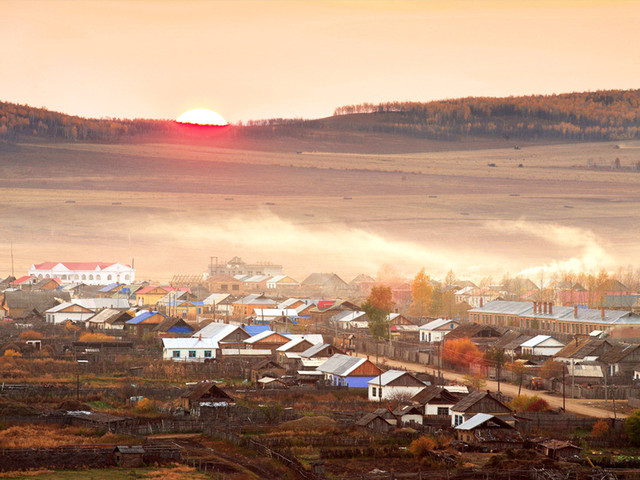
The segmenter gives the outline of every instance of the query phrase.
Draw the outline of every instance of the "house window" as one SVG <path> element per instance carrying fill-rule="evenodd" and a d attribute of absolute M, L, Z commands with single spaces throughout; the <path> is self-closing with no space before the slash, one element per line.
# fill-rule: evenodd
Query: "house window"
<path fill-rule="evenodd" d="M 204 353 L 204 357 L 207 358 L 211 358 L 212 356 L 212 351 L 210 350 L 205 350 Z"/>
<path fill-rule="evenodd" d="M 130 280 L 130 275 L 126 274 L 124 278 L 126 279 L 124 280 Z"/>
<path fill-rule="evenodd" d="M 180 354 L 181 352 L 179 350 L 175 350 L 171 353 L 173 353 L 173 358 L 180 358 L 181 354 Z"/>
<path fill-rule="evenodd" d="M 372 387 L 372 397 L 377 397 L 377 389 L 376 387 Z"/>
<path fill-rule="evenodd" d="M 226 284 L 221 284 L 221 287 L 220 287 L 222 291 L 227 291 L 228 289 L 228 285 Z"/>
<path fill-rule="evenodd" d="M 112 275 L 108 275 L 107 278 L 107 280 L 111 281 L 112 279 Z"/>
<path fill-rule="evenodd" d="M 241 287 L 237 284 L 233 284 L 235 285 L 232 285 L 232 290 L 235 291 L 239 291 L 239 287 Z"/>
<path fill-rule="evenodd" d="M 197 313 L 200 314 L 202 313 L 202 310 L 199 306 L 197 309 Z"/>
<path fill-rule="evenodd" d="M 454 418 L 454 426 L 457 426 L 463 423 L 463 416 L 461 415 L 455 415 Z"/>
<path fill-rule="evenodd" d="M 437 410 L 437 415 L 448 415 L 449 413 L 448 408 L 446 407 L 438 407 Z"/>
<path fill-rule="evenodd" d="M 196 351 L 192 350 L 190 350 L 188 354 L 189 356 L 189 358 L 196 358 Z"/>

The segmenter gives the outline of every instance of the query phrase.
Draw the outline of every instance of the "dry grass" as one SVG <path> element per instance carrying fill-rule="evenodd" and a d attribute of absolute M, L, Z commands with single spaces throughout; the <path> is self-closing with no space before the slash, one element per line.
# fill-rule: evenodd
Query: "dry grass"
<path fill-rule="evenodd" d="M 305 433 L 328 432 L 336 430 L 337 426 L 337 422 L 329 417 L 323 416 L 306 416 L 293 421 L 284 422 L 278 426 L 278 430 L 279 434 L 286 434 L 295 435 Z"/>
<path fill-rule="evenodd" d="M 46 448 L 72 444 L 79 445 L 107 444 L 116 443 L 139 443 L 140 441 L 132 437 L 124 435 L 117 435 L 109 433 L 104 434 L 98 433 L 90 429 L 79 427 L 64 427 L 49 425 L 14 425 L 6 428 L 0 431 L 0 448 Z"/>

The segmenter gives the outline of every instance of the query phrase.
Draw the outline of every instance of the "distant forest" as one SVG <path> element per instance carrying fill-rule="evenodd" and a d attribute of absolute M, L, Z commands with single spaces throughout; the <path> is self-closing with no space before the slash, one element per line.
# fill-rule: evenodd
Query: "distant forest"
<path fill-rule="evenodd" d="M 591 92 L 498 98 L 476 97 L 420 103 L 416 102 L 393 102 L 342 106 L 336 109 L 333 117 L 316 120 L 288 119 L 275 119 L 252 121 L 233 127 L 234 135 L 250 137 L 309 136 L 322 130 L 388 133 L 443 140 L 454 140 L 467 136 L 485 136 L 528 139 L 564 139 L 572 141 L 590 141 L 636 139 L 640 137 L 640 90 L 609 90 Z M 110 142 L 134 141 L 134 137 L 172 135 L 179 131 L 175 122 L 164 120 L 87 119 L 23 105 L 0 102 L 0 140 L 18 141 L 27 137 L 68 141 Z"/>

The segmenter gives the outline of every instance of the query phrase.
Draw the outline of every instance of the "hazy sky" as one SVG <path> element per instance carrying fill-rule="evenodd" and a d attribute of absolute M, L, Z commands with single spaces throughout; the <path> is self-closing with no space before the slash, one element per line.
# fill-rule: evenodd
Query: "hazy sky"
<path fill-rule="evenodd" d="M 432 1 L 257 1 L 243 0 L 221 1 L 112 1 L 0 0 L 0 99 L 86 116 L 174 118 L 190 108 L 203 107 L 217 111 L 231 121 L 276 117 L 316 117 L 330 115 L 336 106 L 367 101 L 408 100 L 424 101 L 452 97 L 485 95 L 494 96 L 640 87 L 640 2 L 636 1 Z"/>

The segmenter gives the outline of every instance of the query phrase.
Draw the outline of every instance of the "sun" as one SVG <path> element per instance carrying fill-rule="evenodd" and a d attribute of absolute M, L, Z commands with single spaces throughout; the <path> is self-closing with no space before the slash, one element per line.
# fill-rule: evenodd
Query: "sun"
<path fill-rule="evenodd" d="M 202 108 L 190 110 L 180 115 L 176 120 L 176 122 L 184 124 L 189 124 L 213 126 L 225 126 L 229 123 L 219 114 L 210 110 Z"/>

